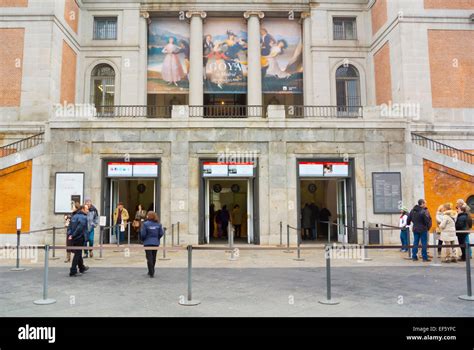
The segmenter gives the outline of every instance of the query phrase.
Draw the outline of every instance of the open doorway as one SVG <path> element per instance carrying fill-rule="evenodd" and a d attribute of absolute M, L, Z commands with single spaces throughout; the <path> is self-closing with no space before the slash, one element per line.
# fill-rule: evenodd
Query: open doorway
<path fill-rule="evenodd" d="M 347 243 L 347 202 L 346 194 L 347 192 L 347 179 L 330 178 L 332 179 L 301 179 L 299 184 L 300 192 L 300 200 L 299 204 L 300 212 L 300 222 L 302 242 L 328 242 L 337 241 Z"/>
<path fill-rule="evenodd" d="M 148 179 L 110 179 L 109 183 L 110 189 L 110 207 L 108 215 L 112 224 L 114 211 L 120 201 L 121 203 L 122 201 L 124 209 L 126 209 L 129 214 L 130 228 L 130 243 L 140 243 L 140 239 L 139 232 L 143 217 L 138 211 L 140 204 L 144 214 L 145 213 L 150 210 L 155 211 L 156 195 L 156 179 Z M 116 237 L 111 231 L 109 239 L 110 243 L 114 243 Z M 135 218 L 140 222 L 140 226 L 136 225 L 135 228 L 132 224 Z M 123 235 L 126 241 L 128 239 L 128 231 L 127 228 Z"/>
<path fill-rule="evenodd" d="M 229 239 L 229 235 L 234 233 L 234 243 L 253 243 L 253 199 L 252 197 L 253 189 L 249 180 L 243 179 L 227 180 L 229 179 L 206 179 L 205 197 L 206 213 L 206 241 L 209 243 L 227 243 Z"/>

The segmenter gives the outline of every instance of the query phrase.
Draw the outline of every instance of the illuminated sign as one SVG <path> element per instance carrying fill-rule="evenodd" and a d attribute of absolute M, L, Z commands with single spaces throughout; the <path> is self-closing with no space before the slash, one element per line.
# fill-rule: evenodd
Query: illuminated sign
<path fill-rule="evenodd" d="M 158 162 L 109 162 L 107 165 L 107 176 L 110 177 L 158 177 Z"/>
<path fill-rule="evenodd" d="M 299 163 L 299 177 L 345 177 L 349 176 L 349 167 L 348 162 L 319 162 L 303 161 Z"/>
<path fill-rule="evenodd" d="M 214 162 L 203 162 L 203 176 L 206 177 L 250 177 L 254 176 L 254 170 L 255 164 L 252 162 Z"/>

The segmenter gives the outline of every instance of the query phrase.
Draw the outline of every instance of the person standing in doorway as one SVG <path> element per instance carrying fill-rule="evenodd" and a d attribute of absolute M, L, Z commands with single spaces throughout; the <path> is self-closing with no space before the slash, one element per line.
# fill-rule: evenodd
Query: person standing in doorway
<path fill-rule="evenodd" d="M 72 246 L 79 247 L 85 246 L 84 245 L 85 238 L 88 233 L 88 221 L 87 219 L 88 209 L 86 205 L 81 205 L 78 209 L 77 213 L 72 217 L 70 225 L 68 229 L 68 240 L 72 241 Z M 82 249 L 74 249 L 74 256 L 73 258 L 69 276 L 74 277 L 78 276 L 78 267 L 81 274 L 85 272 L 90 268 L 84 265 L 82 255 Z"/>
<path fill-rule="evenodd" d="M 222 208 L 220 215 L 221 215 L 221 222 L 223 235 L 224 237 L 228 237 L 228 227 L 230 219 L 230 215 L 226 205 L 225 204 Z"/>
<path fill-rule="evenodd" d="M 400 238 L 402 246 L 401 251 L 402 252 L 407 252 L 408 250 L 408 239 L 409 229 L 407 225 L 408 214 L 408 210 L 405 206 L 401 208 L 401 213 L 399 221 L 400 233 Z"/>
<path fill-rule="evenodd" d="M 209 233 L 210 231 L 209 237 L 212 238 L 216 238 L 214 237 L 215 227 L 215 218 L 216 214 L 215 211 L 215 207 L 214 203 L 211 203 L 209 213 L 210 211 L 209 220 Z"/>
<path fill-rule="evenodd" d="M 305 205 L 302 211 L 302 226 L 301 226 L 303 230 L 302 238 L 305 240 L 310 238 L 311 236 L 312 222 L 312 211 L 308 203 L 305 203 Z"/>
<path fill-rule="evenodd" d="M 427 208 L 427 202 L 423 199 L 419 199 L 418 204 L 414 206 L 414 207 L 409 214 L 407 220 L 407 226 L 413 224 L 413 230 L 414 238 L 412 254 L 412 261 L 418 261 L 418 246 L 421 239 L 422 249 L 422 257 L 424 262 L 432 261 L 428 257 L 427 252 L 428 232 L 432 225 L 432 220 L 429 212 Z"/>
<path fill-rule="evenodd" d="M 99 216 L 97 208 L 92 204 L 91 198 L 86 198 L 85 203 L 88 209 L 87 220 L 88 218 L 88 233 L 85 240 L 84 244 L 87 248 L 88 243 L 91 248 L 94 246 L 94 234 L 95 229 L 99 224 Z M 89 258 L 89 250 L 85 250 L 84 254 L 84 258 Z M 93 252 L 94 251 L 90 250 L 90 257 L 93 258 Z"/>
<path fill-rule="evenodd" d="M 127 223 L 129 219 L 129 215 L 128 210 L 124 208 L 123 203 L 124 202 L 119 202 L 116 209 L 114 210 L 113 217 L 113 221 L 115 228 L 115 233 L 117 238 L 121 243 L 124 239 L 124 234 Z"/>
<path fill-rule="evenodd" d="M 331 212 L 326 208 L 322 208 L 320 212 L 319 213 L 319 218 L 322 232 L 327 233 L 330 224 Z M 328 237 L 328 241 L 330 238 L 331 237 Z"/>
<path fill-rule="evenodd" d="M 312 234 L 311 239 L 314 240 L 318 239 L 317 238 L 317 229 L 319 213 L 319 208 L 313 201 L 310 205 L 311 211 L 311 218 L 312 228 L 311 226 Z"/>
<path fill-rule="evenodd" d="M 148 247 L 159 247 L 161 238 L 164 234 L 162 226 L 159 222 L 158 216 L 155 212 L 149 211 L 146 216 L 146 219 L 141 228 L 141 239 L 145 248 Z M 156 259 L 157 253 L 157 249 L 149 250 L 145 249 L 146 256 L 148 269 L 148 276 L 153 279 L 155 272 Z"/>
<path fill-rule="evenodd" d="M 241 213 L 240 206 L 237 204 L 233 207 L 231 221 L 232 223 L 234 228 L 235 236 L 236 238 L 240 238 L 241 236 L 242 214 Z"/>
<path fill-rule="evenodd" d="M 146 218 L 147 213 L 143 208 L 141 204 L 137 204 L 135 211 L 135 216 L 133 221 L 132 226 L 137 236 L 138 240 L 140 240 L 140 232 L 141 226 L 145 220 Z"/>

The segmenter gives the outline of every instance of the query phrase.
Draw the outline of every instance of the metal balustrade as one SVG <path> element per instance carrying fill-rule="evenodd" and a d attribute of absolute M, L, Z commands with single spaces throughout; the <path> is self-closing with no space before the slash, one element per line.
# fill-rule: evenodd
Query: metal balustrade
<path fill-rule="evenodd" d="M 107 117 L 112 118 L 128 117 L 132 118 L 135 117 L 158 118 L 171 118 L 172 110 L 173 106 L 143 105 L 115 105 L 111 106 L 96 106 L 97 118 L 103 118 Z"/>
<path fill-rule="evenodd" d="M 6 145 L 0 147 L 0 158 L 31 148 L 44 142 L 44 131 L 34 135 Z"/>
<path fill-rule="evenodd" d="M 431 150 L 451 157 L 456 160 L 462 161 L 467 163 L 474 164 L 474 154 L 469 153 L 451 146 L 445 144 L 435 140 L 426 137 L 416 133 L 411 133 L 412 142 L 420 146 L 427 148 Z"/>
<path fill-rule="evenodd" d="M 189 106 L 189 116 L 192 117 L 217 118 L 236 118 L 259 117 L 265 117 L 264 110 L 263 106 L 234 105 L 205 105 L 203 106 Z"/>
<path fill-rule="evenodd" d="M 363 106 L 315 106 L 293 105 L 289 105 L 285 106 L 287 118 L 301 118 L 310 117 L 333 118 L 363 118 Z"/>

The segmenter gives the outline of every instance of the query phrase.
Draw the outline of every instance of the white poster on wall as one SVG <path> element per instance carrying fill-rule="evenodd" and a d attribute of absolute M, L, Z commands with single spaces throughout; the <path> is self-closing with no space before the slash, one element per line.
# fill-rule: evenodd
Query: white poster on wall
<path fill-rule="evenodd" d="M 69 213 L 71 212 L 75 202 L 83 203 L 84 195 L 84 173 L 56 173 L 55 190 L 55 207 L 54 212 L 57 214 Z"/>

